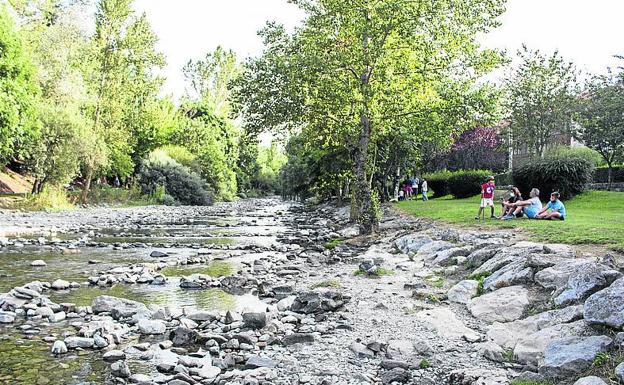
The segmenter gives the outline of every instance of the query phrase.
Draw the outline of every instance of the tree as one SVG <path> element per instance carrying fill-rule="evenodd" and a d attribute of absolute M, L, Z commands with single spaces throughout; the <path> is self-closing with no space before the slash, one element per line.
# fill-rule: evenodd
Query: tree
<path fill-rule="evenodd" d="M 302 27 L 292 35 L 288 35 L 281 26 L 269 25 L 262 33 L 266 47 L 263 57 L 246 63 L 248 71 L 239 84 L 241 102 L 248 125 L 260 129 L 285 127 L 311 131 L 315 146 L 342 147 L 348 153 L 352 176 L 355 180 L 353 209 L 362 233 L 370 233 L 375 230 L 378 220 L 371 185 L 375 169 L 375 148 L 380 137 L 389 132 L 408 132 L 413 144 L 432 138 L 443 140 L 452 132 L 474 122 L 475 117 L 469 103 L 455 103 L 479 91 L 473 80 L 499 63 L 499 55 L 491 51 L 479 51 L 476 35 L 496 25 L 495 18 L 503 12 L 504 0 L 484 1 L 480 0 L 410 1 L 401 0 L 373 1 L 320 0 L 316 1 L 294 0 L 308 14 Z M 453 125 L 448 125 L 453 108 L 459 113 Z M 454 101 L 446 99 L 452 94 Z"/>
<path fill-rule="evenodd" d="M 35 106 L 37 96 L 39 91 L 35 78 L 35 69 L 30 58 L 27 54 L 24 45 L 4 4 L 0 4 L 0 165 L 4 165 L 15 156 L 26 157 L 34 140 L 38 135 L 39 127 Z"/>
<path fill-rule="evenodd" d="M 220 46 L 212 52 L 206 54 L 204 59 L 195 61 L 191 60 L 187 63 L 183 69 L 184 76 L 191 86 L 193 90 L 194 94 L 192 98 L 199 99 L 212 108 L 217 114 L 228 117 L 231 111 L 230 104 L 230 85 L 240 74 L 242 70 L 235 53 L 230 50 L 226 51 Z"/>
<path fill-rule="evenodd" d="M 503 172 L 507 165 L 507 152 L 503 147 L 503 141 L 496 131 L 494 127 L 478 127 L 462 133 L 452 146 L 448 156 L 448 164 L 450 170 L 489 170 L 497 172 Z"/>
<path fill-rule="evenodd" d="M 555 51 L 552 55 L 548 56 L 538 51 L 531 51 L 525 46 L 517 52 L 521 62 L 507 80 L 506 89 L 508 94 L 506 98 L 510 119 L 510 128 L 513 138 L 514 148 L 526 148 L 530 155 L 542 157 L 554 133 L 566 133 L 571 129 L 574 106 L 578 93 L 578 88 L 576 80 L 577 72 L 572 62 L 567 62 Z"/>
<path fill-rule="evenodd" d="M 608 167 L 608 181 L 610 189 L 612 181 L 612 168 L 614 163 L 624 155 L 624 77 L 621 73 L 617 75 L 601 76 L 594 76 L 588 83 L 586 89 L 580 100 L 577 115 L 578 123 L 575 127 L 575 136 L 586 145 L 595 150 L 602 156 Z"/>

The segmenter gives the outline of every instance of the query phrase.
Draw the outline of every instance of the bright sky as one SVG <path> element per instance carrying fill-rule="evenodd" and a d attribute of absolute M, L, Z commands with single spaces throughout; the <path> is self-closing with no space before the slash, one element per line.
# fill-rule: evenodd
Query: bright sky
<path fill-rule="evenodd" d="M 205 53 L 213 50 L 219 45 L 233 50 L 241 57 L 260 54 L 263 46 L 256 33 L 269 20 L 275 20 L 293 29 L 300 21 L 303 15 L 296 7 L 284 0 L 136 0 L 137 10 L 146 12 L 155 31 L 160 38 L 159 49 L 167 55 L 168 65 L 164 73 L 167 78 L 166 92 L 178 97 L 184 94 L 185 86 L 181 70 L 189 59 L 202 57 Z M 506 14 L 501 18 L 502 26 L 483 38 L 484 46 L 505 49 L 512 55 L 524 42 L 531 48 L 550 52 L 557 49 L 568 59 L 574 61 L 581 70 L 592 72 L 604 72 L 608 66 L 617 66 L 619 62 L 611 57 L 616 54 L 624 54 L 622 39 L 624 35 L 624 24 L 620 21 L 624 12 L 624 0 L 508 0 Z"/>

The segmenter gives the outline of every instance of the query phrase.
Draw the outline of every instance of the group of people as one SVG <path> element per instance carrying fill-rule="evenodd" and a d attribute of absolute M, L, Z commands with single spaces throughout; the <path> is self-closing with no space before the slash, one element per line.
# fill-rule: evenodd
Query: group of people
<path fill-rule="evenodd" d="M 501 198 L 502 211 L 500 216 L 495 216 L 494 194 L 496 187 L 494 181 L 494 177 L 489 177 L 487 182 L 481 186 L 481 202 L 478 214 L 475 219 L 479 220 L 483 216 L 485 220 L 485 208 L 490 206 L 491 218 L 496 219 L 509 220 L 523 217 L 525 215 L 530 219 L 553 220 L 565 220 L 566 216 L 566 210 L 565 206 L 560 200 L 560 196 L 559 192 L 552 192 L 548 204 L 544 207 L 539 198 L 540 192 L 538 188 L 533 188 L 529 194 L 529 199 L 524 200 L 520 191 L 516 186 L 512 187 L 506 197 Z"/>
<path fill-rule="evenodd" d="M 416 176 L 412 177 L 409 177 L 400 184 L 397 199 L 400 201 L 404 200 L 417 199 L 419 190 L 420 189 L 422 196 L 422 201 L 428 201 L 428 186 L 427 182 L 423 177 L 422 181 Z"/>

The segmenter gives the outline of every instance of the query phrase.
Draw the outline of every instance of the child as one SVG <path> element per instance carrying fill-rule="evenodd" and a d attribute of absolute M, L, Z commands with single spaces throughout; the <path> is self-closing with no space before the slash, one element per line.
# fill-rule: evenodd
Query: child
<path fill-rule="evenodd" d="M 561 220 L 565 220 L 566 214 L 566 210 L 564 204 L 559 200 L 560 196 L 559 192 L 553 192 L 551 194 L 549 203 L 537 214 L 537 219 L 554 220 L 556 219 Z M 550 212 L 547 211 L 550 209 Z"/>
<path fill-rule="evenodd" d="M 490 206 L 491 214 L 490 218 L 496 218 L 494 214 L 495 207 L 493 200 L 495 189 L 494 177 L 488 177 L 488 182 L 481 185 L 481 199 L 480 208 L 478 214 L 474 219 L 479 220 L 481 217 L 482 212 L 485 220 L 484 210 L 486 206 Z"/>

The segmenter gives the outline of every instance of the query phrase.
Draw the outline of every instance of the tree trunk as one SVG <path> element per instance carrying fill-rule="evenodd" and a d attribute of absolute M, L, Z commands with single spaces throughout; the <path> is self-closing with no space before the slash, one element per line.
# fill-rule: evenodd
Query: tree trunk
<path fill-rule="evenodd" d="M 610 163 L 608 163 L 608 190 L 611 190 L 612 186 L 612 164 Z"/>
<path fill-rule="evenodd" d="M 89 166 L 88 165 L 87 170 L 86 177 L 85 177 L 83 189 L 82 193 L 81 198 L 82 203 L 87 203 L 87 199 L 90 188 L 92 177 L 93 179 L 93 167 Z"/>
<path fill-rule="evenodd" d="M 378 226 L 375 210 L 372 201 L 372 191 L 366 171 L 371 132 L 371 127 L 370 122 L 365 113 L 362 113 L 360 119 L 360 127 L 361 129 L 359 141 L 355 153 L 354 171 L 355 178 L 354 205 L 352 205 L 352 210 L 356 210 L 357 214 L 355 216 L 359 225 L 361 234 L 370 234 L 374 232 Z"/>

